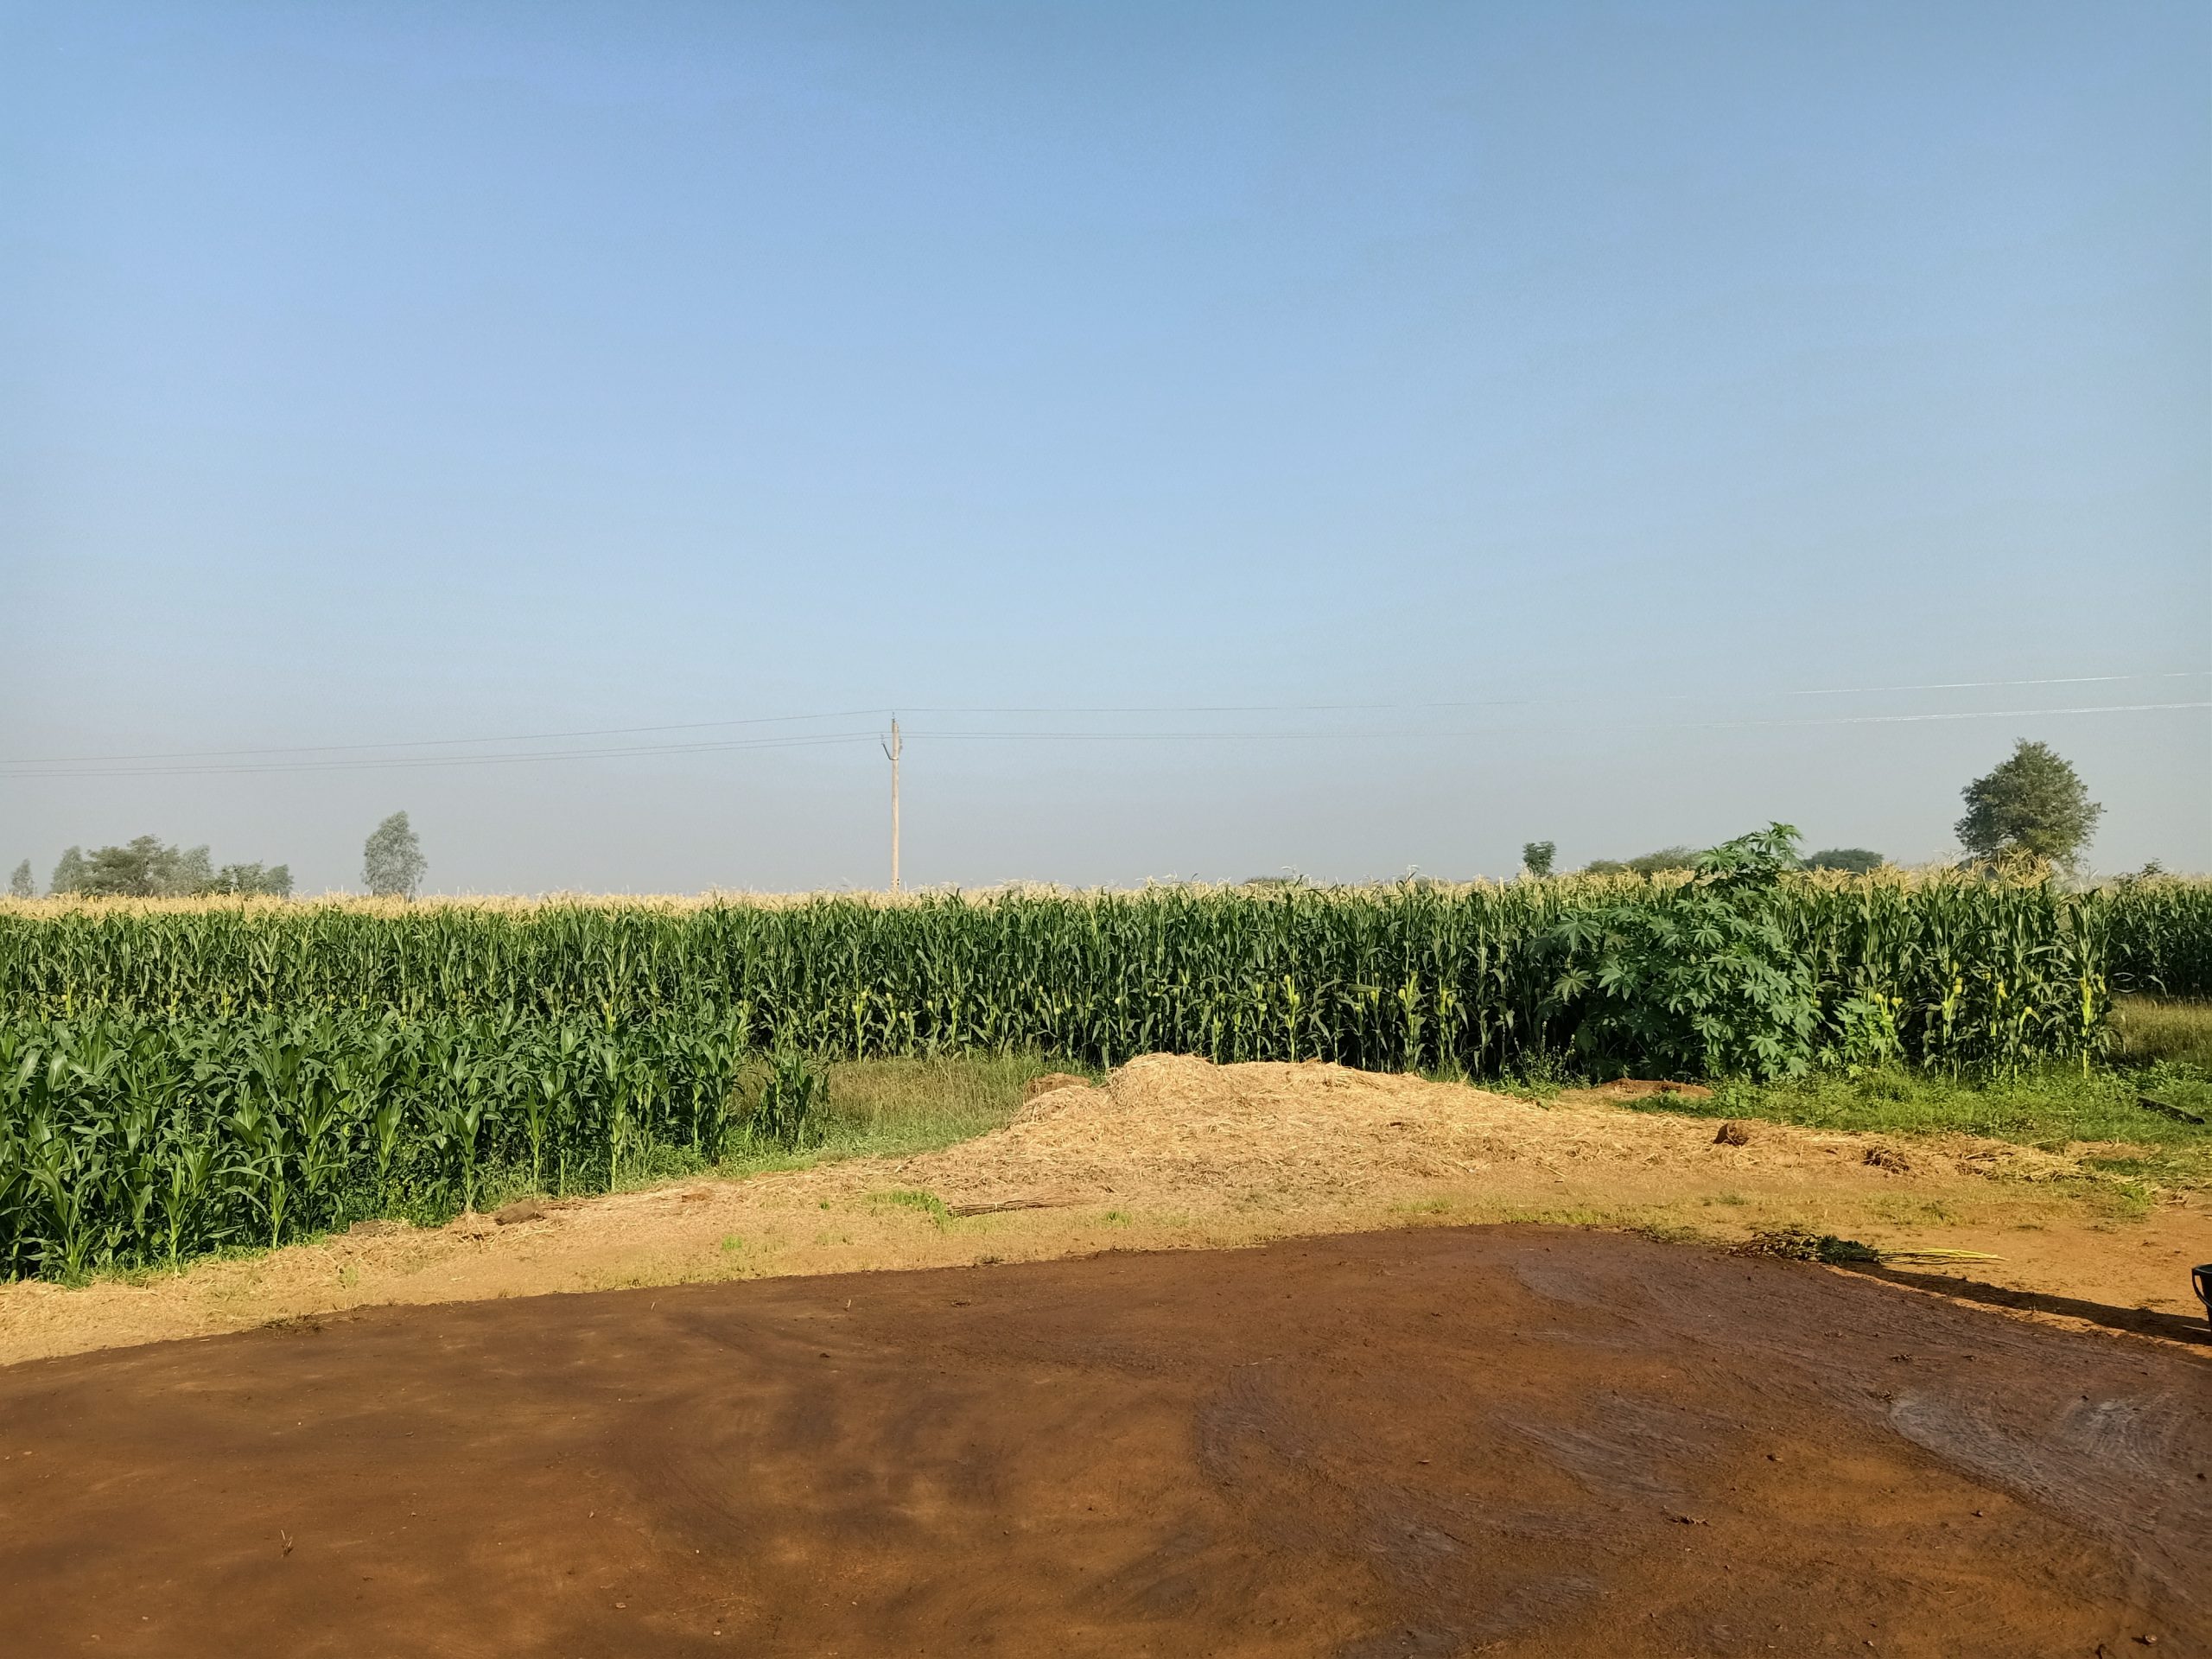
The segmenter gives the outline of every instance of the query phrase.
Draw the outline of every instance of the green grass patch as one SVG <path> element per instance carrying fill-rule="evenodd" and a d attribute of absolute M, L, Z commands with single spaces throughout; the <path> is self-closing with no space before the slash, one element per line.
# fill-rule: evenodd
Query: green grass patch
<path fill-rule="evenodd" d="M 2107 1220 L 2138 1221 L 2146 1217 L 2158 1199 L 2163 1184 L 2152 1185 L 2141 1178 L 2141 1170 L 2126 1171 L 2114 1166 L 2132 1164 L 2139 1160 L 2092 1159 L 2084 1162 L 2093 1179 L 2082 1182 L 2077 1193 L 2093 1210 Z M 2202 1164 L 2176 1161 L 2167 1166 L 2175 1172 L 2171 1185 L 2177 1186 L 2205 1185 L 2209 1173 Z"/>
<path fill-rule="evenodd" d="M 868 1194 L 870 1202 L 916 1211 L 926 1216 L 941 1232 L 948 1229 L 952 1220 L 949 1209 L 939 1197 L 925 1190 L 895 1190 Z"/>
<path fill-rule="evenodd" d="M 1879 1252 L 1859 1241 L 1828 1234 L 1815 1234 L 1808 1229 L 1794 1226 L 1758 1232 L 1753 1238 L 1738 1248 L 1735 1254 L 1835 1264 L 1869 1264 L 1879 1262 Z"/>
<path fill-rule="evenodd" d="M 2212 1154 L 2212 1122 L 2193 1123 L 2142 1104 L 2145 1099 L 2212 1121 L 2212 1076 L 2192 1065 L 2161 1061 L 2152 1065 L 2092 1071 L 2058 1067 L 2006 1078 L 1977 1078 L 1901 1069 L 1851 1077 L 1828 1074 L 1773 1084 L 1723 1083 L 1707 1101 L 1663 1096 L 1625 1103 L 1632 1109 L 1722 1118 L 1759 1119 L 1839 1131 L 1909 1134 L 1960 1132 L 2056 1148 L 2075 1141 L 2122 1141 L 2169 1148 L 2179 1154 Z"/>
<path fill-rule="evenodd" d="M 834 1062 L 828 1066 L 829 1087 L 818 1143 L 797 1151 L 745 1142 L 734 1144 L 717 1172 L 729 1177 L 804 1167 L 842 1158 L 905 1155 L 936 1150 L 1002 1127 L 1020 1109 L 1025 1085 L 1034 1077 L 1056 1071 L 1094 1075 L 1089 1069 L 1033 1054 L 965 1058 L 893 1058 Z"/>
<path fill-rule="evenodd" d="M 1830 1071 L 1776 1083 L 1722 1082 L 1706 1100 L 1663 1094 L 1621 1103 L 1630 1110 L 1715 1119 L 1754 1119 L 1833 1131 L 1912 1135 L 1957 1132 L 2058 1150 L 2075 1142 L 2122 1142 L 2136 1149 L 2124 1155 L 2083 1160 L 2082 1196 L 2118 1219 L 2144 1214 L 2161 1192 L 2212 1188 L 2212 1003 L 2122 998 L 2113 1015 L 2114 1046 L 2109 1060 L 2085 1071 L 2077 1065 L 2056 1065 L 2002 1077 L 1899 1066 L 1852 1074 Z M 1557 1066 L 1543 1066 L 1483 1086 L 1539 1104 L 1589 1081 Z"/>

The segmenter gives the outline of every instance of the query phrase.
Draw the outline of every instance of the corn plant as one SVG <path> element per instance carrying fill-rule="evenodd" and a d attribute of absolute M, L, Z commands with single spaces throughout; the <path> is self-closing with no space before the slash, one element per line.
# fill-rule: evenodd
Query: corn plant
<path fill-rule="evenodd" d="M 815 1062 L 797 1048 L 785 1047 L 768 1056 L 761 1067 L 744 1122 L 747 1132 L 759 1143 L 791 1151 L 819 1143 L 828 1096 L 827 1076 Z"/>
<path fill-rule="evenodd" d="M 893 903 L 851 894 L 789 901 L 464 903 L 0 900 L 0 1278 L 168 1262 L 234 1243 L 275 1243 L 399 1206 L 473 1205 L 492 1178 L 565 1192 L 613 1187 L 646 1156 L 720 1157 L 731 1134 L 797 1146 L 816 1133 L 826 1058 L 1043 1051 L 1103 1066 L 1160 1050 L 1227 1061 L 1323 1058 L 1366 1069 L 1480 1076 L 1560 1065 L 1722 1072 L 1892 1064 L 1986 1073 L 2099 1056 L 2114 989 L 2212 993 L 2212 884 L 2149 877 L 2088 892 L 1961 873 L 1862 877 L 1792 873 L 1779 851 L 1741 845 L 1695 876 L 1573 878 L 1493 884 L 927 894 Z"/>
<path fill-rule="evenodd" d="M 852 894 L 789 902 L 461 904 L 0 901 L 0 1007 L 49 1019 L 102 1011 L 142 1015 L 391 1014 L 409 1020 L 508 1016 L 607 1030 L 627 1021 L 699 1020 L 756 1051 L 788 1044 L 820 1055 L 928 1055 L 1037 1048 L 1105 1065 L 1155 1049 L 1231 1060 L 1321 1058 L 1366 1068 L 1492 1075 L 1542 1063 L 1572 1043 L 1582 1014 L 1557 997 L 1557 930 L 1574 918 L 1643 908 L 1667 915 L 1683 878 L 1628 876 L 1446 887 L 1418 881 L 1363 888 L 1148 888 L 1135 893 L 935 893 L 890 904 Z M 1940 873 L 1925 876 L 1783 874 L 1764 913 L 1812 977 L 1820 1056 L 1867 1032 L 1866 1010 L 1885 1007 L 1900 1056 L 1912 1063 L 1979 1069 L 2080 1058 L 2100 1043 L 2101 1010 L 2115 987 L 2186 995 L 2212 989 L 2212 885 L 2154 879 L 2080 893 L 2043 884 Z M 633 1107 L 598 1086 L 572 1109 L 626 1120 Z"/>
<path fill-rule="evenodd" d="M 60 1019 L 0 1016 L 0 1276 L 78 1277 L 100 1268 L 169 1264 L 231 1243 L 275 1245 L 410 1202 L 435 1209 L 474 1208 L 493 1169 L 536 1186 L 550 1162 L 565 1188 L 595 1170 L 612 1185 L 626 1164 L 656 1147 L 720 1155 L 743 1052 L 728 1020 L 701 1013 L 600 1029 L 512 1014 L 408 1020 L 396 1014 L 148 1016 L 103 1012 Z"/>

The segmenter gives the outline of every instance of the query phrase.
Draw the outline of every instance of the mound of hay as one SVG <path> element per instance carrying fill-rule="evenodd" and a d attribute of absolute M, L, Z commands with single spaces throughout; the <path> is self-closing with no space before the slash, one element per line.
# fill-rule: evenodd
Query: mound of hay
<path fill-rule="evenodd" d="M 904 1160 L 901 1175 L 964 1202 L 989 1202 L 1040 1193 L 1101 1200 L 1128 1193 L 1327 1198 L 1459 1184 L 1483 1185 L 1492 1174 L 1524 1187 L 1533 1177 L 1717 1170 L 1735 1173 L 1816 1168 L 1880 1179 L 1859 1138 L 1764 1124 L 1751 1146 L 1716 1140 L 1710 1120 L 1628 1109 L 1591 1093 L 1541 1103 L 1412 1077 L 1371 1074 L 1323 1063 L 1215 1065 L 1192 1057 L 1152 1054 L 1115 1071 L 1102 1088 L 1064 1074 L 1040 1080 L 1009 1127 L 950 1149 Z"/>
<path fill-rule="evenodd" d="M 1688 1174 L 1881 1182 L 1897 1165 L 1868 1156 L 1869 1137 L 1762 1123 L 1755 1135 L 1716 1137 L 1711 1119 L 1624 1109 L 1611 1090 L 1573 1092 L 1540 1103 L 1477 1089 L 1319 1063 L 1215 1065 L 1193 1057 L 1159 1054 L 1138 1058 L 1111 1073 L 1103 1088 L 1065 1073 L 1036 1079 L 1017 1118 L 1005 1129 L 899 1164 L 900 1176 L 964 1204 L 991 1204 L 1044 1195 L 1072 1203 L 1141 1192 L 1154 1203 L 1175 1195 L 1298 1202 L 1434 1189 L 1440 1184 L 1503 1188 Z M 2047 1179 L 2073 1167 L 2066 1160 L 2003 1143 L 1948 1135 L 1933 1139 L 1922 1156 L 1956 1174 Z"/>

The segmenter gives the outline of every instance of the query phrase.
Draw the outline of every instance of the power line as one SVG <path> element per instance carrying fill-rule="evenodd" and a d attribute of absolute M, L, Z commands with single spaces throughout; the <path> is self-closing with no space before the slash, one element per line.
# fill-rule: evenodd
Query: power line
<path fill-rule="evenodd" d="M 1786 691 L 1781 695 L 1795 696 L 1814 696 L 1847 695 L 1875 695 L 1887 693 L 2117 683 L 2135 681 L 2212 677 L 2212 669 L 2125 674 L 1990 680 L 1866 687 L 1826 688 Z"/>
<path fill-rule="evenodd" d="M 803 714 L 497 735 L 0 760 L 0 772 L 22 767 L 111 766 L 167 761 L 189 762 L 264 756 L 363 753 L 379 749 L 429 748 L 639 735 L 772 724 L 794 724 L 889 714 L 887 709 L 861 708 Z M 950 705 L 909 709 L 910 713 L 952 715 L 1172 715 L 1380 712 L 1554 706 L 1607 702 L 1610 696 L 1591 696 L 1459 700 L 1185 705 Z M 1790 697 L 1889 694 L 2212 677 L 2212 669 L 2121 674 L 1785 690 L 1764 695 Z M 702 751 L 728 746 L 702 745 L 566 752 L 542 756 L 461 756 L 455 763 L 678 752 L 690 746 Z M 1694 692 L 1638 692 L 1644 700 L 1695 702 L 1704 695 Z M 125 775 L 87 772 L 58 775 Z M 417 764 L 396 759 L 388 764 Z"/>
<path fill-rule="evenodd" d="M 80 765 L 226 758 L 244 756 L 363 752 L 375 749 L 443 747 L 563 740 L 617 735 L 643 735 L 677 731 L 711 729 L 735 726 L 804 722 L 830 719 L 861 717 L 880 712 L 869 708 L 810 714 L 752 717 L 617 728 L 588 728 L 572 731 L 465 738 L 439 738 L 360 743 L 294 746 L 0 761 L 0 766 Z"/>
<path fill-rule="evenodd" d="M 926 730 L 908 732 L 908 735 L 935 741 L 982 740 L 998 741 L 1307 741 L 1495 736 L 1495 728 L 1461 730 L 1427 728 L 1376 729 L 1345 728 L 1314 731 L 1233 731 L 1166 732 L 1149 731 Z M 1625 730 L 1725 729 L 1920 722 L 2212 709 L 2212 700 L 2016 709 L 1965 711 L 1921 714 L 1821 716 L 1784 719 L 1707 721 L 1625 722 L 1614 728 Z"/>
<path fill-rule="evenodd" d="M 977 715 L 1306 713 L 1535 707 L 1549 704 L 1605 702 L 1614 699 L 1596 694 L 1579 696 L 1320 703 L 1198 705 L 918 707 L 914 713 Z M 1883 694 L 2212 677 L 2212 669 L 2125 674 L 1783 690 L 1762 695 L 1793 697 Z M 1696 701 L 1707 694 L 1694 692 L 1640 692 L 1637 695 L 1649 700 Z"/>
<path fill-rule="evenodd" d="M 1961 711 L 1916 714 L 1846 715 L 1796 719 L 1665 723 L 1669 729 L 1722 729 L 1929 722 L 1968 720 L 2027 718 L 2056 715 L 2076 715 L 2212 709 L 2212 700 L 2201 700 L 2006 710 Z"/>
<path fill-rule="evenodd" d="M 106 777 L 180 777 L 312 772 L 518 764 L 582 760 L 849 745 L 876 741 L 874 731 L 670 745 L 626 746 L 606 748 L 464 756 L 407 757 L 206 766 L 190 766 L 10 772 L 0 775 L 55 780 Z"/>
<path fill-rule="evenodd" d="M 452 767 L 839 746 L 878 741 L 878 733 L 862 731 L 575 749 L 437 756 L 391 756 L 198 766 L 190 761 L 237 755 L 343 753 L 386 745 L 335 746 L 324 749 L 215 751 L 174 757 L 186 765 L 115 766 L 59 760 L 0 763 L 0 775 L 25 779 L 219 776 Z M 1033 728 L 922 730 L 907 734 L 942 741 L 1136 741 L 1165 742 L 1382 741 L 1399 738 L 1445 739 L 1496 735 L 1494 730 L 1339 728 L 1315 730 L 1040 730 Z M 2212 700 L 2024 709 L 1757 719 L 1625 722 L 1616 729 L 1640 730 L 1797 728 L 2069 716 L 2212 709 Z M 1538 706 L 1538 699 L 1507 704 L 1314 705 L 1310 711 L 1339 709 L 1423 709 Z M 768 723 L 830 716 L 762 716 L 760 720 L 622 729 L 639 732 L 703 728 L 711 725 Z M 1026 709 L 998 711 L 1026 714 L 1113 712 L 1109 710 Z M 1213 712 L 1293 712 L 1289 705 L 1255 706 Z M 448 745 L 494 740 L 435 740 Z M 1122 712 L 1202 712 L 1194 709 Z M 2099 680 L 2168 677 L 2091 677 Z M 1558 704 L 1589 699 L 1556 699 Z M 2079 683 L 2053 680 L 2031 683 Z"/>
<path fill-rule="evenodd" d="M 709 742 L 486 755 L 393 758 L 213 766 L 90 769 L 10 775 L 54 779 L 124 777 L 191 777 L 428 768 L 842 746 L 882 741 L 873 731 Z M 1005 729 L 909 731 L 905 735 L 936 741 L 1262 742 L 1457 739 L 1495 736 L 1496 729 L 1408 728 L 1389 729 L 1129 731 Z M 1789 719 L 1627 723 L 1614 729 L 1639 731 L 1782 728 L 2090 715 L 2160 711 L 2212 709 L 2212 700 L 1922 714 L 1821 716 Z"/>

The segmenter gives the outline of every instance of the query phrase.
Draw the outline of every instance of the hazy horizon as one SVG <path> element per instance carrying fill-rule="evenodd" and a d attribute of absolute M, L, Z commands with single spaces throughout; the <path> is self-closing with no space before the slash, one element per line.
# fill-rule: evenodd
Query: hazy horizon
<path fill-rule="evenodd" d="M 786 891 L 881 887 L 887 873 L 887 719 L 901 720 L 906 885 L 1510 874 L 1524 841 L 1554 840 L 1561 869 L 1793 822 L 1809 849 L 1865 845 L 1908 864 L 1945 855 L 1964 786 L 2027 738 L 2050 742 L 2106 806 L 2090 865 L 2212 869 L 2212 16 L 2199 5 L 1548 6 L 1541 10 L 659 4 L 611 8 L 0 6 L 0 528 L 10 627 L 0 663 L 0 868 L 150 833 L 228 861 L 289 862 L 303 893 L 356 886 L 369 830 L 407 809 L 442 893 Z"/>

